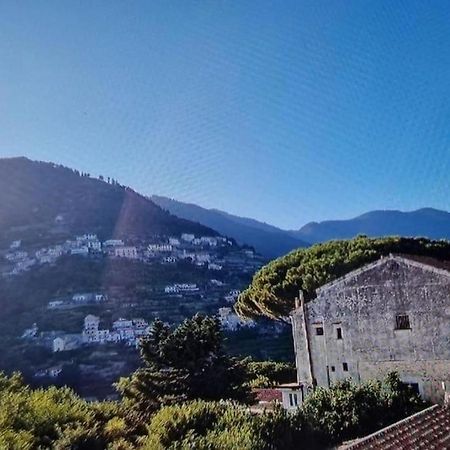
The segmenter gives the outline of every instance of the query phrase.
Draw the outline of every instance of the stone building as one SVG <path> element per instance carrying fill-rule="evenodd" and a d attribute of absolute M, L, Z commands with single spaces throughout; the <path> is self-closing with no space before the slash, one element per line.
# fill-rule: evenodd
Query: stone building
<path fill-rule="evenodd" d="M 402 381 L 409 384 L 426 399 L 435 402 L 442 402 L 450 384 L 450 268 L 434 259 L 391 255 L 357 269 L 340 278 L 317 289 L 315 299 L 307 303 L 300 301 L 297 308 L 291 314 L 297 370 L 298 385 L 285 392 L 297 396 L 290 403 L 301 404 L 305 395 L 316 385 L 327 387 L 339 380 L 350 378 L 357 382 L 384 377 L 389 371 L 397 371 Z"/>

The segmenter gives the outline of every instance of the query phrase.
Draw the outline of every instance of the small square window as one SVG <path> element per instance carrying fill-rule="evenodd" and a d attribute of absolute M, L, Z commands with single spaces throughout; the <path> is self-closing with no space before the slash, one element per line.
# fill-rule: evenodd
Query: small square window
<path fill-rule="evenodd" d="M 403 314 L 401 315 L 397 315 L 395 319 L 396 320 L 395 327 L 396 330 L 406 330 L 411 329 L 409 317 L 409 315 Z"/>
<path fill-rule="evenodd" d="M 335 372 L 335 366 L 331 366 L 331 371 L 334 372 Z"/>
<path fill-rule="evenodd" d="M 347 372 L 348 370 L 348 363 L 344 362 L 343 365 L 343 371 Z"/>
<path fill-rule="evenodd" d="M 320 336 L 324 335 L 324 331 L 323 327 L 316 327 L 316 335 Z"/>
<path fill-rule="evenodd" d="M 337 339 L 340 340 L 342 339 L 342 330 L 339 326 L 337 329 L 336 327 Z"/>

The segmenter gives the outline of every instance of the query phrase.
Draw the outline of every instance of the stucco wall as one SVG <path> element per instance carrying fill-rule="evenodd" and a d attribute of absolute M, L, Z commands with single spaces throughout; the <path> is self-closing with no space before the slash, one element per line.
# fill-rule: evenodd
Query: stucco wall
<path fill-rule="evenodd" d="M 314 377 L 319 386 L 325 386 L 337 380 L 350 377 L 357 381 L 380 377 L 391 370 L 397 370 L 404 379 L 419 383 L 425 397 L 432 399 L 443 396 L 441 382 L 450 380 L 450 274 L 400 257 L 392 257 L 381 260 L 353 273 L 319 290 L 317 298 L 305 306 L 311 358 Z M 309 373 L 302 309 L 298 309 L 292 314 L 293 330 L 299 382 L 313 383 Z M 411 330 L 396 330 L 396 317 L 400 314 L 408 314 Z M 323 327 L 323 335 L 316 335 L 316 327 Z M 337 339 L 337 328 L 341 328 L 342 339 Z M 348 366 L 348 371 L 344 371 L 344 363 Z"/>

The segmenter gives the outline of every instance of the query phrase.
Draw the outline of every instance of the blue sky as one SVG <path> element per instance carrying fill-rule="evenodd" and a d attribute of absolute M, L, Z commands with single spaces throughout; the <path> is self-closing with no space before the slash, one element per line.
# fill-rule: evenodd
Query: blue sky
<path fill-rule="evenodd" d="M 307 221 L 350 217 L 372 209 L 415 209 L 425 205 L 450 210 L 450 3 L 446 1 L 320 1 L 205 0 L 117 1 L 0 1 L 0 156 L 25 155 L 33 159 L 53 161 L 97 175 L 111 176 L 145 194 L 155 193 L 263 220 L 285 228 L 298 228 Z"/>

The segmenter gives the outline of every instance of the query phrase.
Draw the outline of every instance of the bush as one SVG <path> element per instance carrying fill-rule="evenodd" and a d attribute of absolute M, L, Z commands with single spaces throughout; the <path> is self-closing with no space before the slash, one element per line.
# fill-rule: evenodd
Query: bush
<path fill-rule="evenodd" d="M 416 412 L 425 407 L 425 403 L 420 398 L 411 388 L 401 382 L 395 373 L 388 375 L 383 382 L 379 381 L 369 382 L 359 385 L 353 384 L 348 380 L 337 383 L 329 389 L 323 388 L 318 388 L 310 395 L 306 399 L 299 413 L 308 424 L 311 429 L 321 436 L 323 442 L 335 443 L 365 435 L 375 431 Z"/>
<path fill-rule="evenodd" d="M 284 383 L 291 382 L 296 379 L 296 369 L 294 364 L 290 363 L 271 361 L 254 361 L 250 358 L 247 358 L 242 361 L 247 370 L 250 386 L 254 388 L 267 388 Z"/>
<path fill-rule="evenodd" d="M 297 417 L 288 415 L 285 411 L 279 408 L 272 412 L 255 415 L 237 404 L 199 401 L 181 404 L 162 408 L 153 418 L 148 428 L 149 435 L 145 442 L 144 449 L 149 450 L 194 449 L 199 450 L 283 450 L 309 448 L 314 448 L 310 445 L 303 447 L 301 443 L 303 439 L 301 433 L 301 422 Z"/>

